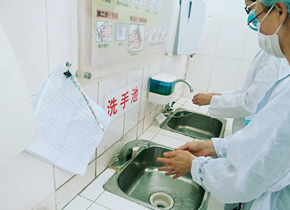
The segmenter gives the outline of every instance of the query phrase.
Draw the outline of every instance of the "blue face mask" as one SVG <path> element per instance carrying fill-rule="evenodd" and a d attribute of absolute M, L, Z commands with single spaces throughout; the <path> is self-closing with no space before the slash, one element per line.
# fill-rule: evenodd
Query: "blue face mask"
<path fill-rule="evenodd" d="M 250 11 L 250 12 L 248 16 L 248 24 L 251 29 L 255 31 L 258 31 L 258 26 L 257 28 L 258 22 L 258 21 L 259 20 L 255 19 L 255 15 L 256 11 L 254 10 Z"/>

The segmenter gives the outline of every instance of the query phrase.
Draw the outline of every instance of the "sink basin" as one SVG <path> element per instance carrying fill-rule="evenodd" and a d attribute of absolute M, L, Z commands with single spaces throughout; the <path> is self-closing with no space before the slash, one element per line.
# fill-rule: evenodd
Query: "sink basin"
<path fill-rule="evenodd" d="M 106 190 L 147 207 L 147 208 L 154 209 L 191 210 L 206 210 L 208 193 L 201 187 L 192 181 L 191 175 L 187 174 L 174 180 L 172 177 L 166 176 L 164 172 L 158 171 L 158 168 L 163 164 L 155 161 L 157 157 L 162 157 L 164 152 L 173 150 L 157 144 L 152 145 L 150 142 L 151 146 L 142 150 L 135 158 L 128 163 L 120 173 L 116 172 L 104 186 Z"/>
<path fill-rule="evenodd" d="M 213 118 L 207 115 L 187 110 L 182 108 L 178 108 L 164 121 L 160 127 L 164 129 L 179 133 L 188 136 L 199 139 L 210 139 L 216 137 L 222 138 L 224 136 L 224 132 L 226 124 L 226 119 L 221 119 Z"/>

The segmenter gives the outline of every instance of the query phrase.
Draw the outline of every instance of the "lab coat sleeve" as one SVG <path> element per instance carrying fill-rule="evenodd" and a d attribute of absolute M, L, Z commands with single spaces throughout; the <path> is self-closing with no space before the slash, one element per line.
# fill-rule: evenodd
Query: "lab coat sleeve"
<path fill-rule="evenodd" d="M 216 156 L 220 158 L 222 157 L 226 157 L 227 153 L 228 144 L 230 139 L 230 137 L 226 138 L 212 138 L 212 142 L 214 146 L 216 154 L 218 155 Z"/>
<path fill-rule="evenodd" d="M 233 90 L 221 92 L 222 95 L 232 94 L 236 94 L 241 92 L 241 88 L 238 88 Z"/>
<path fill-rule="evenodd" d="M 284 179 L 290 171 L 290 139 L 290 134 L 289 130 L 290 124 L 290 110 L 289 106 L 290 102 L 289 96 L 286 100 L 286 96 L 290 94 L 290 87 L 287 94 L 280 94 L 275 100 L 275 102 L 269 103 L 258 113 L 248 126 L 231 136 L 228 145 L 227 156 L 223 158 L 209 159 L 202 157 L 197 158 L 192 161 L 192 166 L 191 173 L 194 181 L 201 185 L 207 190 L 215 195 L 218 200 L 223 203 L 248 202 L 255 199 L 265 192 L 269 192 L 271 189 L 287 187 L 290 183 L 290 179 Z M 288 78 L 288 85 L 290 81 Z"/>
<path fill-rule="evenodd" d="M 253 63 L 249 70 L 244 87 L 240 90 L 238 89 L 234 91 L 225 93 L 221 95 L 217 95 L 213 96 L 209 108 L 209 114 L 214 117 L 229 118 L 243 118 L 250 115 L 254 114 L 260 101 L 262 100 L 265 94 L 270 88 L 281 76 L 286 68 L 287 62 L 285 59 L 279 59 L 269 55 L 264 55 L 259 62 Z"/>

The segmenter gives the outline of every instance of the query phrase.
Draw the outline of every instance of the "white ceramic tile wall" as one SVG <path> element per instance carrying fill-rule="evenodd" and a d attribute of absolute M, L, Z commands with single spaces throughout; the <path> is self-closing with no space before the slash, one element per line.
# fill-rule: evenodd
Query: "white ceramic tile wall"
<path fill-rule="evenodd" d="M 239 67 L 237 72 L 236 75 L 235 83 L 234 88 L 238 88 L 242 86 L 246 77 L 247 73 L 248 72 L 244 70 L 246 69 L 249 69 L 251 65 L 252 62 L 246 61 L 242 61 L 244 60 L 240 61 Z"/>
<path fill-rule="evenodd" d="M 231 59 L 227 58 L 215 57 L 214 63 L 213 64 L 212 71 L 209 83 L 208 91 L 211 92 L 219 92 L 233 89 L 235 84 L 236 75 L 239 69 L 239 65 L 240 61 L 238 60 Z"/>
<path fill-rule="evenodd" d="M 231 90 L 231 89 L 239 87 L 243 84 L 245 76 L 248 70 L 252 60 L 257 50 L 257 33 L 248 28 L 246 24 L 246 17 L 213 16 L 211 19 L 209 30 L 206 38 L 199 52 L 194 57 L 189 59 L 186 75 L 186 79 L 191 82 L 195 90 L 202 92 L 215 92 Z M 183 95 L 189 97 L 189 96 L 185 91 Z"/>
<path fill-rule="evenodd" d="M 189 60 L 188 67 L 186 75 L 186 79 L 190 81 L 194 89 L 197 90 L 207 92 L 209 84 L 209 80 L 211 75 L 214 61 L 214 57 L 212 56 L 198 54 L 192 58 L 189 58 Z"/>
<path fill-rule="evenodd" d="M 64 208 L 67 210 L 81 210 L 81 209 L 85 210 L 89 208 L 92 204 L 93 203 L 89 200 L 81 196 L 77 196 L 76 198 L 69 203 L 69 205 Z"/>
<path fill-rule="evenodd" d="M 55 166 L 53 166 L 54 170 L 54 180 L 55 184 L 54 182 L 55 189 L 57 189 L 62 186 L 66 182 L 74 176 L 74 175 L 71 174 Z"/>
<path fill-rule="evenodd" d="M 178 78 L 185 78 L 185 75 L 188 62 L 188 56 L 182 55 L 181 54 L 179 62 L 179 66 L 176 69 L 178 76 Z"/>
<path fill-rule="evenodd" d="M 151 64 L 150 65 L 150 71 L 149 76 L 152 76 L 162 72 L 163 62 L 156 62 Z M 168 61 L 172 58 L 168 58 L 164 61 Z"/>
<path fill-rule="evenodd" d="M 143 75 L 143 68 L 138 68 L 138 69 L 130 71 L 128 74 L 128 85 L 133 83 L 137 81 L 142 81 Z"/>
<path fill-rule="evenodd" d="M 181 134 L 175 133 L 173 133 L 167 130 L 162 130 L 164 129 L 160 130 L 158 134 L 165 136 L 168 136 L 172 138 L 181 140 L 187 142 L 189 142 L 193 140 L 193 138 L 191 137 L 186 136 Z M 150 128 L 153 127 L 152 125 Z"/>
<path fill-rule="evenodd" d="M 95 178 L 96 165 L 94 160 L 88 167 L 86 173 L 83 177 L 79 175 L 75 176 L 66 183 L 55 192 L 56 204 L 56 209 L 61 209 L 71 200 L 86 186 Z"/>
<path fill-rule="evenodd" d="M 125 114 L 124 133 L 125 134 L 135 126 L 139 121 L 140 104 L 139 105 L 135 107 Z M 144 82 L 142 81 L 143 75 L 143 68 L 139 68 L 128 73 L 128 85 L 129 85 L 137 81 Z M 141 93 L 146 92 L 142 90 L 142 86 L 140 92 Z M 144 83 L 146 83 L 145 80 Z"/>
<path fill-rule="evenodd" d="M 153 139 L 156 134 L 155 132 L 151 131 L 150 132 L 148 128 L 138 139 L 146 140 L 150 140 Z"/>
<path fill-rule="evenodd" d="M 109 77 L 104 80 L 99 82 L 99 89 L 98 98 L 98 102 L 101 107 L 105 108 L 106 104 L 106 103 L 104 100 L 106 94 L 113 92 L 126 86 L 127 84 L 127 78 L 128 76 L 126 72 Z"/>
<path fill-rule="evenodd" d="M 214 56 L 216 52 L 217 45 L 220 32 L 221 29 L 222 17 L 211 16 L 208 32 L 206 38 L 205 38 L 200 50 L 199 50 L 198 54 Z"/>
<path fill-rule="evenodd" d="M 137 131 L 138 127 L 136 126 L 134 126 L 130 131 L 123 136 L 122 141 L 122 145 L 123 145 L 131 141 L 136 139 L 137 137 Z"/>
<path fill-rule="evenodd" d="M 244 77 L 248 71 L 249 65 L 255 55 L 258 44 L 257 43 L 257 33 L 251 30 L 247 25 L 247 16 L 244 10 L 244 1 L 231 1 L 223 0 L 221 1 L 209 0 L 210 11 L 211 17 L 208 33 L 200 50 L 193 58 L 189 59 L 186 75 L 186 79 L 191 82 L 195 90 L 202 92 L 216 92 L 236 88 L 242 85 Z M 189 96 L 188 94 L 184 94 L 184 96 Z M 221 60 L 223 58 L 229 60 Z M 214 78 L 218 75 L 218 78 Z"/>
<path fill-rule="evenodd" d="M 144 125 L 143 129 L 146 130 L 150 127 L 156 116 L 157 114 L 155 109 L 154 111 L 153 111 L 146 116 L 145 115 L 144 121 Z"/>
<path fill-rule="evenodd" d="M 124 130 L 124 134 L 128 133 L 134 126 L 138 124 L 139 120 L 139 107 L 140 109 L 139 105 L 133 108 L 125 114 Z"/>
<path fill-rule="evenodd" d="M 166 145 L 172 148 L 177 148 L 185 144 L 185 142 L 172 137 L 166 136 L 159 134 L 158 134 L 153 138 L 152 142 L 154 142 L 162 145 Z"/>
<path fill-rule="evenodd" d="M 211 13 L 212 16 L 231 17 L 246 17 L 244 9 L 243 10 L 244 5 L 244 1 L 236 0 L 228 1 L 230 0 L 222 0 L 218 1 L 214 0 L 207 0 L 208 3 L 210 7 Z"/>
<path fill-rule="evenodd" d="M 97 178 L 99 179 L 94 180 L 88 187 L 84 189 L 84 191 L 80 193 L 80 195 L 92 201 L 94 201 L 103 193 L 104 189 L 103 190 L 103 185 L 108 179 L 108 177 L 111 177 L 115 172 L 116 171 L 112 169 L 108 169 Z"/>
<path fill-rule="evenodd" d="M 163 65 L 161 69 L 161 71 L 164 73 L 171 74 L 175 75 L 174 74 L 175 67 L 171 65 L 173 64 L 172 63 L 173 57 L 168 57 L 168 58 L 164 60 Z"/>
<path fill-rule="evenodd" d="M 47 9 L 47 17 L 48 45 L 49 67 L 49 71 L 51 74 L 55 67 L 64 67 L 65 62 L 69 61 L 72 65 L 71 67 L 71 71 L 74 72 L 78 69 L 78 32 L 77 23 L 78 19 L 77 12 L 77 0 L 61 0 L 63 1 L 55 0 L 46 1 Z M 63 18 L 58 18 L 61 16 Z"/>
<path fill-rule="evenodd" d="M 139 116 L 139 120 L 142 120 L 144 118 L 145 114 L 145 108 L 147 104 L 148 90 L 148 84 L 150 69 L 150 65 L 145 65 L 143 71 L 142 88 L 140 98 L 141 96 L 140 111 Z M 154 105 L 153 103 L 152 106 Z"/>
<path fill-rule="evenodd" d="M 216 56 L 220 57 L 236 59 L 241 59 L 242 53 L 244 48 L 244 44 L 245 44 L 248 27 L 245 23 L 246 20 L 241 18 L 234 18 L 228 17 L 230 18 L 223 18 L 220 30 L 219 37 L 216 50 Z"/>
<path fill-rule="evenodd" d="M 118 141 L 113 145 L 105 152 L 100 156 L 97 158 L 96 173 L 97 176 L 105 170 L 108 166 L 111 161 L 115 156 L 121 149 L 123 145 L 124 144 L 120 141 Z"/>
<path fill-rule="evenodd" d="M 91 83 L 87 83 L 83 85 L 83 88 L 86 93 L 86 95 L 90 97 L 90 100 L 91 98 L 94 102 L 98 103 L 98 97 L 97 99 L 99 87 L 97 82 L 93 81 Z"/>
<path fill-rule="evenodd" d="M 162 68 L 162 72 L 167 74 L 174 75 L 179 79 L 180 78 L 184 79 L 184 75 L 186 68 L 187 60 L 187 56 L 183 55 L 179 56 L 174 56 L 168 57 L 168 58 L 164 60 Z"/>
<path fill-rule="evenodd" d="M 102 206 L 96 203 L 93 203 L 88 210 L 109 210 L 109 209 Z"/>
<path fill-rule="evenodd" d="M 144 120 L 143 120 L 139 121 L 139 122 L 137 126 L 137 136 L 138 138 L 141 134 L 142 136 L 142 134 L 144 130 L 143 131 L 144 125 Z"/>
<path fill-rule="evenodd" d="M 102 154 L 104 152 L 117 141 L 120 140 L 123 135 L 124 121 L 124 114 L 113 121 L 111 123 L 107 129 L 100 144 L 98 146 L 97 150 L 97 154 L 98 156 Z"/>
<path fill-rule="evenodd" d="M 257 32 L 254 31 L 249 28 L 247 30 L 247 36 L 244 45 L 244 47 L 242 55 L 241 60 L 246 61 L 247 61 L 251 62 L 258 51 L 258 36 Z"/>

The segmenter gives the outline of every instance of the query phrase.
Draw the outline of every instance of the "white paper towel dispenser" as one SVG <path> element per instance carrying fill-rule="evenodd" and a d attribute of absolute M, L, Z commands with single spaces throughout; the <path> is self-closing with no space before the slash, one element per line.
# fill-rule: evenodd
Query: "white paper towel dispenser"
<path fill-rule="evenodd" d="M 210 18 L 208 6 L 205 0 L 180 0 L 180 8 L 179 19 L 176 36 L 174 48 L 174 54 L 185 55 L 192 55 L 196 53 L 200 47 L 203 41 L 208 30 Z"/>
<path fill-rule="evenodd" d="M 0 88 L 0 138 L 0 165 L 12 158 L 23 150 L 29 145 L 37 139 L 37 126 L 27 88 L 21 71 L 12 48 L 1 24 L 0 25 L 0 73 L 1 77 Z"/>

